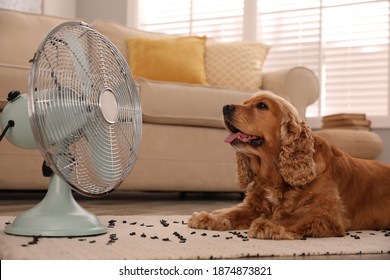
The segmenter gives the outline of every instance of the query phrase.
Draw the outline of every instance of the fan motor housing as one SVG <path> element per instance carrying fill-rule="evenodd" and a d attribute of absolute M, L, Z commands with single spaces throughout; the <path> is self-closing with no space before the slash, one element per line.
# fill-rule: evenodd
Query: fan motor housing
<path fill-rule="evenodd" d="M 2 129 L 4 129 L 8 123 L 8 121 L 13 120 L 16 124 L 4 135 L 8 140 L 16 146 L 26 149 L 37 149 L 37 147 L 33 134 L 28 114 L 28 99 L 26 94 L 22 94 L 7 103 L 2 113 L 1 124 Z"/>

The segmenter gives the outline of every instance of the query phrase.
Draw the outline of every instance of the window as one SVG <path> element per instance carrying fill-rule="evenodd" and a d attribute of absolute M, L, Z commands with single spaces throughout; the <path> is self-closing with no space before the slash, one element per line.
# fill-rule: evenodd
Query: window
<path fill-rule="evenodd" d="M 218 41 L 234 41 L 246 39 L 255 39 L 273 45 L 264 66 L 265 72 L 300 65 L 308 67 L 316 73 L 321 83 L 321 96 L 317 102 L 309 107 L 307 113 L 311 126 L 320 127 L 320 116 L 343 112 L 364 112 L 372 121 L 373 127 L 390 127 L 389 68 L 389 1 L 367 0 L 244 0 L 219 0 L 215 1 L 195 0 L 168 0 L 162 1 L 144 0 L 139 2 L 139 27 L 146 30 L 179 35 L 205 35 Z"/>
<path fill-rule="evenodd" d="M 166 0 L 162 1 L 148 0 L 144 0 L 139 2 L 139 27 L 145 30 L 157 32 L 162 32 L 175 35 L 206 35 L 211 38 L 221 41 L 236 41 L 242 39 L 243 25 L 243 14 L 244 0 L 215 0 L 211 1 L 197 0 Z"/>
<path fill-rule="evenodd" d="M 388 83 L 389 71 L 389 1 L 317 0 L 278 0 L 272 1 L 258 0 L 258 38 L 273 46 L 265 63 L 265 71 L 278 69 L 295 65 L 304 65 L 315 71 L 321 82 L 321 98 L 314 104 L 308 108 L 307 117 L 315 117 L 342 112 L 359 113 L 366 113 L 373 122 L 374 127 L 389 127 L 389 87 Z"/>

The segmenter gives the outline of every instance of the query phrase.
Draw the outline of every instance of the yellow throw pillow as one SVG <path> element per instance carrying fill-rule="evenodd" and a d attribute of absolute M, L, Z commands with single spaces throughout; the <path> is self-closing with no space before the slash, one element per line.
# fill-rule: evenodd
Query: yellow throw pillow
<path fill-rule="evenodd" d="M 261 88 L 262 80 L 262 69 L 263 63 L 271 46 L 258 42 L 250 42 L 244 41 L 242 42 L 210 43 L 206 45 L 205 60 L 205 68 L 207 80 L 210 85 L 227 88 L 247 90 L 257 90 Z"/>
<path fill-rule="evenodd" d="M 142 77 L 153 80 L 190 83 L 199 84 L 207 84 L 204 62 L 204 57 L 206 37 L 188 36 L 190 37 L 176 37 L 154 38 L 127 38 L 128 56 L 128 62 L 135 78 Z"/>

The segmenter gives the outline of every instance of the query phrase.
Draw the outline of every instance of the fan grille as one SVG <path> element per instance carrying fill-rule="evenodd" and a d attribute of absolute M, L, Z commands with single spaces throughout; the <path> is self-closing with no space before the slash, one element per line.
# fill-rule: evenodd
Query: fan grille
<path fill-rule="evenodd" d="M 34 135 L 45 160 L 55 173 L 63 178 L 74 188 L 81 193 L 92 196 L 105 194 L 119 185 L 130 172 L 135 162 L 141 141 L 142 114 L 136 87 L 127 63 L 115 46 L 104 36 L 82 23 L 71 22 L 60 25 L 51 31 L 41 44 L 34 58 L 29 81 L 29 113 Z"/>

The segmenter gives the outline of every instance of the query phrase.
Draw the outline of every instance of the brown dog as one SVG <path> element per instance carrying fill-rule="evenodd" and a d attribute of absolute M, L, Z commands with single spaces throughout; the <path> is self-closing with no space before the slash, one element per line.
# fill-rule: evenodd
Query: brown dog
<path fill-rule="evenodd" d="M 240 105 L 225 105 L 223 111 L 226 127 L 232 133 L 224 140 L 235 148 L 237 160 L 237 180 L 239 187 L 246 190 L 246 197 L 243 202 L 231 208 L 218 210 L 211 213 L 203 212 L 193 214 L 188 223 L 190 228 L 217 230 L 249 229 L 248 233 L 249 237 L 264 239 L 295 239 L 305 237 L 321 237 L 344 236 L 346 230 L 382 229 L 390 228 L 390 165 L 377 161 L 358 159 L 352 157 L 313 134 L 292 105 L 282 98 L 269 93 L 263 93 L 254 96 Z"/>

